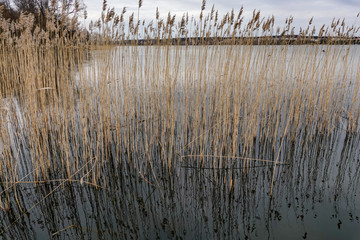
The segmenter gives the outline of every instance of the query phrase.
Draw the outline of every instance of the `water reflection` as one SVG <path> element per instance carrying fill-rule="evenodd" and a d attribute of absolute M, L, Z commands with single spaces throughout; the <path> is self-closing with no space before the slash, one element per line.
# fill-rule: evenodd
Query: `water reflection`
<path fill-rule="evenodd" d="M 300 80 L 283 78 L 296 83 L 292 88 L 284 88 L 284 95 L 279 95 L 277 88 L 272 88 L 271 83 L 262 89 L 269 89 L 259 105 L 270 104 L 254 117 L 248 104 L 257 99 L 251 91 L 244 90 L 244 104 L 238 106 L 238 118 L 234 117 L 236 97 L 242 97 L 234 91 L 241 78 L 241 71 L 227 78 L 229 86 L 218 89 L 211 81 L 223 82 L 225 72 L 209 66 L 218 66 L 217 55 L 222 48 L 197 48 L 190 54 L 182 48 L 171 48 L 168 56 L 157 48 L 143 48 L 112 49 L 106 63 L 98 60 L 106 51 L 96 53 L 83 71 L 79 71 L 75 77 L 75 92 L 70 91 L 54 104 L 41 104 L 34 114 L 31 107 L 19 104 L 15 98 L 2 99 L 1 132 L 9 135 L 1 138 L 0 147 L 1 159 L 5 166 L 9 158 L 16 163 L 10 168 L 3 167 L 0 177 L 0 236 L 5 239 L 75 239 L 159 239 L 172 238 L 195 239 L 239 239 L 340 238 L 351 239 L 360 235 L 358 231 L 359 221 L 360 133 L 347 132 L 348 115 L 335 113 L 318 117 L 317 104 L 313 110 L 299 108 L 297 119 L 287 135 L 286 121 L 293 116 L 286 111 L 293 103 L 290 96 L 297 91 Z M 285 54 L 280 46 L 274 46 L 263 52 L 283 57 L 289 75 L 294 76 L 292 65 L 302 68 L 306 64 L 295 64 L 301 47 L 287 48 Z M 348 58 L 355 61 L 348 64 L 341 62 L 336 65 L 334 79 L 345 73 L 347 83 L 353 80 L 359 56 L 354 53 Z M 342 92 L 336 91 L 338 85 L 333 84 L 334 111 L 345 106 L 354 91 L 351 84 L 343 84 L 350 89 Z M 327 65 L 313 55 L 314 50 L 322 55 L 321 47 L 307 46 L 300 60 L 314 59 L 318 66 L 314 71 L 316 80 Z M 257 77 L 264 69 L 257 67 L 255 58 L 250 54 L 250 67 L 248 80 L 261 83 Z M 271 161 L 245 161 L 239 157 L 243 154 L 252 159 L 279 160 L 274 177 L 273 196 L 269 195 L 275 164 Z M 236 141 L 235 128 L 243 135 L 250 126 L 253 130 Z M 344 48 L 334 50 L 334 60 L 343 55 Z M 278 58 L 270 56 L 265 62 L 276 66 Z M 202 71 L 208 82 L 196 85 Z M 334 120 L 319 131 L 326 116 Z M 239 48 L 239 54 L 253 51 L 250 47 Z M 279 71 L 273 71 L 276 85 L 281 86 L 283 82 L 277 82 Z M 166 66 L 179 66 L 176 70 L 166 73 Z M 248 89 L 253 90 L 261 85 L 248 84 Z M 157 57 L 164 62 L 158 62 L 159 71 L 154 66 Z M 304 123 L 312 117 L 320 122 Z M 281 97 L 278 104 L 271 96 Z M 228 98 L 221 97 L 224 92 Z M 225 155 L 220 157 L 209 154 Z M 41 163 L 48 164 L 47 169 Z"/>
<path fill-rule="evenodd" d="M 9 199 L 8 210 L 0 212 L 2 237 L 6 239 L 42 239 L 46 238 L 65 239 L 71 238 L 82 239 L 162 239 L 169 238 L 192 239 L 284 239 L 292 238 L 325 239 L 333 238 L 354 239 L 360 235 L 359 224 L 359 160 L 360 152 L 359 135 L 348 134 L 344 131 L 339 130 L 328 136 L 319 134 L 309 139 L 305 130 L 297 139 L 286 139 L 280 158 L 278 166 L 275 177 L 273 197 L 269 195 L 273 164 L 252 162 L 245 170 L 243 161 L 223 158 L 221 167 L 214 167 L 214 159 L 209 157 L 191 157 L 183 159 L 182 165 L 171 173 L 159 163 L 149 167 L 140 159 L 136 169 L 126 161 L 118 163 L 116 153 L 111 157 L 107 167 L 102 170 L 105 177 L 98 185 L 93 185 L 86 180 L 81 180 L 76 176 L 71 183 L 58 181 L 41 182 L 36 186 L 25 182 L 17 185 L 1 195 L 2 199 Z M 271 144 L 255 144 L 251 158 L 275 159 Z M 51 179 L 62 178 L 60 174 Z M 2 184 L 1 191 L 6 187 Z"/>

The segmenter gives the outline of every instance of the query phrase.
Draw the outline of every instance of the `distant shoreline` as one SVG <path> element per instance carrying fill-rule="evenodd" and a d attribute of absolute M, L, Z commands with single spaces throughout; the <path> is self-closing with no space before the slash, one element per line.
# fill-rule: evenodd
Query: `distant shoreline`
<path fill-rule="evenodd" d="M 323 37 L 315 36 L 307 37 L 296 35 L 291 36 L 277 36 L 255 37 L 194 37 L 182 38 L 160 39 L 143 39 L 135 40 L 137 39 L 117 41 L 113 43 L 120 45 L 136 45 L 140 46 L 149 45 L 180 45 L 184 46 L 209 45 L 277 45 L 300 45 L 321 44 L 342 45 L 347 44 L 352 45 L 356 45 L 360 44 L 360 37 L 347 38 L 341 37 Z"/>

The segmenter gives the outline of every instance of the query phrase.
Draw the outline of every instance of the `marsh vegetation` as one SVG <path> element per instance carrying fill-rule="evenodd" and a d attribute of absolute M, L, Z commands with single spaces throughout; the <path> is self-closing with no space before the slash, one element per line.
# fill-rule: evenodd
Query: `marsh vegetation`
<path fill-rule="evenodd" d="M 317 30 L 310 23 L 293 39 L 292 17 L 288 18 L 283 28 L 274 27 L 274 17 L 264 18 L 256 10 L 249 22 L 244 22 L 243 9 L 220 16 L 214 7 L 206 12 L 204 0 L 199 18 L 185 15 L 178 21 L 170 12 L 166 20 L 157 12 L 154 20 L 147 24 L 133 13 L 126 22 L 126 8 L 119 15 L 104 2 L 103 11 L 99 20 L 91 24 L 89 32 L 79 30 L 69 32 L 49 15 L 45 29 L 34 26 L 34 16 L 24 13 L 16 22 L 2 20 L 0 28 L 0 191 L 0 236 L 4 238 L 65 238 L 73 236 L 84 238 L 197 238 L 276 238 L 292 233 L 301 237 L 356 236 L 357 232 L 347 230 L 358 226 L 359 187 L 360 75 L 360 46 L 352 44 L 357 39 L 359 28 L 337 20 Z M 316 40 L 315 36 L 328 38 L 326 45 Z M 282 44 L 272 45 L 273 36 L 278 36 Z M 262 45 L 254 45 L 256 35 L 262 37 Z M 174 39 L 185 39 L 185 44 L 174 44 Z M 283 218 L 287 219 L 292 228 L 285 228 Z M 200 41 L 197 46 L 189 44 L 194 38 Z M 327 225 L 334 225 L 332 230 L 322 231 Z M 149 43 L 138 47 L 139 39 Z M 216 41 L 220 36 L 228 41 Z M 315 223 L 318 229 L 310 228 Z"/>

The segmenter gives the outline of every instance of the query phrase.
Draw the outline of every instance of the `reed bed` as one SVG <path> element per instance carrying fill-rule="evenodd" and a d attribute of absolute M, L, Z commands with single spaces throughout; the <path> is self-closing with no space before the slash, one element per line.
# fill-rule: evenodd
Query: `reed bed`
<path fill-rule="evenodd" d="M 157 11 L 154 20 L 148 24 L 131 14 L 126 22 L 126 8 L 119 15 L 104 2 L 102 17 L 90 25 L 89 34 L 84 31 L 74 31 L 69 37 L 68 30 L 51 24 L 42 30 L 34 27 L 32 15 L 23 14 L 18 22 L 1 21 L 0 38 L 0 76 L 1 84 L 0 99 L 0 178 L 4 191 L 0 197 L 0 208 L 5 209 L 9 197 L 6 190 L 23 181 L 37 183 L 59 179 L 69 182 L 91 183 L 95 186 L 107 187 L 107 168 L 120 168 L 124 166 L 135 169 L 138 175 L 152 185 L 159 186 L 159 173 L 176 174 L 184 161 L 193 166 L 219 168 L 239 168 L 245 173 L 258 160 L 279 164 L 281 152 L 286 144 L 310 143 L 316 136 L 332 134 L 336 130 L 341 129 L 349 134 L 359 134 L 360 100 L 360 49 L 356 44 L 359 26 L 346 26 L 344 22 L 334 20 L 330 25 L 317 30 L 309 23 L 296 37 L 289 18 L 283 28 L 274 27 L 274 17 L 264 18 L 256 10 L 249 22 L 244 22 L 243 9 L 236 13 L 232 11 L 221 17 L 214 8 L 206 12 L 204 1 L 199 18 L 185 15 L 179 21 L 170 12 L 167 19 L 161 19 Z M 271 146 L 271 159 L 251 159 L 255 144 Z M 289 159 L 288 163 L 294 163 L 297 159 Z"/>

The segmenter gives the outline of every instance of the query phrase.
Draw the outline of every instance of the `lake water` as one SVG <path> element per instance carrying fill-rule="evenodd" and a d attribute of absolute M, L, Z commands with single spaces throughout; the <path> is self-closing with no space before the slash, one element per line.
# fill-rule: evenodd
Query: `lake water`
<path fill-rule="evenodd" d="M 198 154 L 195 147 L 178 155 L 174 154 L 174 166 L 169 170 L 168 165 L 159 160 L 164 154 L 162 145 L 151 146 L 151 167 L 146 160 L 145 145 L 138 144 L 138 148 L 129 154 L 124 139 L 118 139 L 116 132 L 110 135 L 111 144 L 104 154 L 100 149 L 98 154 L 107 160 L 100 170 L 101 176 L 95 185 L 90 179 L 83 180 L 81 175 L 75 175 L 71 182 L 63 180 L 61 169 L 50 173 L 50 179 L 58 180 L 41 182 L 36 186 L 25 181 L 33 181 L 35 177 L 27 176 L 35 167 L 28 162 L 32 154 L 27 138 L 26 125 L 26 107 L 22 106 L 14 99 L 3 99 L 3 105 L 14 110 L 15 115 L 2 114 L 2 131 L 13 133 L 9 135 L 12 150 L 21 149 L 13 157 L 19 164 L 18 173 L 23 182 L 9 188 L 2 177 L 0 188 L 2 201 L 7 200 L 9 211 L 0 211 L 0 239 L 228 239 L 360 239 L 360 132 L 346 132 L 347 117 L 343 116 L 332 132 L 314 133 L 312 126 L 302 128 L 295 139 L 290 137 L 279 138 L 275 150 L 272 142 L 262 142 L 260 136 L 255 136 L 253 145 L 247 153 L 246 158 L 275 160 L 279 154 L 272 197 L 270 191 L 274 167 L 273 162 L 251 161 L 245 169 L 242 160 L 230 157 L 213 158 L 211 144 L 204 146 L 202 156 L 185 157 Z M 178 110 L 184 96 L 190 92 L 180 90 L 193 85 L 188 80 L 205 77 L 216 82 L 216 76 L 223 76 L 229 73 L 217 71 L 214 66 L 225 67 L 226 63 L 217 63 L 217 58 L 226 59 L 227 52 L 236 51 L 228 47 L 212 50 L 198 50 L 188 53 L 186 48 L 171 48 L 173 59 L 165 59 L 169 55 L 156 53 L 159 48 L 136 48 L 133 58 L 134 49 L 121 47 L 110 51 L 98 51 L 93 53 L 83 72 L 77 73 L 77 88 L 88 93 L 86 98 L 78 97 L 74 103 L 74 121 L 68 126 L 75 134 L 70 139 L 81 147 L 69 148 L 69 155 L 74 156 L 81 153 L 83 127 L 80 123 L 84 100 L 92 101 L 95 115 L 88 124 L 89 145 L 96 147 L 98 136 L 96 118 L 103 106 L 96 92 L 107 79 L 116 80 L 118 75 L 135 82 L 131 96 L 135 96 L 145 90 L 155 92 L 162 90 L 156 85 L 148 84 L 146 89 L 142 86 L 157 79 L 164 82 L 169 78 L 178 85 Z M 307 59 L 316 57 L 317 69 L 326 68 L 321 55 L 329 52 L 326 46 L 295 47 L 287 49 L 287 54 L 283 54 L 282 46 L 274 46 L 263 52 L 263 58 L 276 67 L 280 60 L 290 69 L 297 67 L 300 73 Z M 338 60 L 333 77 L 339 80 L 346 72 L 345 82 L 356 79 L 360 53 L 360 46 L 350 46 L 349 64 L 341 60 L 349 47 L 340 47 L 331 53 Z M 145 123 L 132 123 L 129 128 L 133 139 L 142 142 L 146 131 L 152 132 L 164 126 L 155 122 L 149 130 Z M 111 102 L 111 107 L 124 102 L 127 96 L 123 89 L 128 83 L 120 79 L 117 83 L 113 81 L 106 84 L 112 87 L 110 95 L 119 102 Z M 186 144 L 182 129 L 184 118 L 180 113 L 175 120 L 176 142 L 174 149 L 183 149 Z M 258 76 L 265 76 L 256 66 L 257 59 L 250 54 L 248 66 L 252 68 L 248 77 L 250 82 L 256 82 Z M 97 60 L 103 54 L 113 54 L 115 61 L 105 64 Z M 115 71 L 114 77 L 105 77 L 101 70 L 105 65 Z M 288 71 L 282 74 L 274 72 L 273 78 L 282 76 L 286 78 L 295 74 Z M 174 66 L 174 71 L 166 74 L 165 63 Z M 112 121 L 119 108 L 112 108 L 110 112 Z M 54 149 L 54 162 L 61 154 L 60 150 Z M 314 70 L 315 78 L 327 77 Z M 236 54 L 254 50 L 244 48 Z M 304 64 L 294 64 L 295 60 L 304 62 Z M 141 104 L 137 105 L 139 112 L 143 109 Z M 125 128 L 120 136 L 127 136 Z M 154 72 L 154 67 L 165 68 Z M 195 70 L 188 70 L 189 66 L 195 66 Z M 235 71 L 235 79 L 241 71 Z M 0 142 L 1 155 L 4 150 Z M 216 132 L 210 131 L 214 138 Z M 280 58 L 271 58 L 272 54 Z M 200 59 L 209 59 L 202 63 Z M 205 106 L 211 103 L 205 100 Z M 156 72 L 160 75 L 148 74 Z"/>

